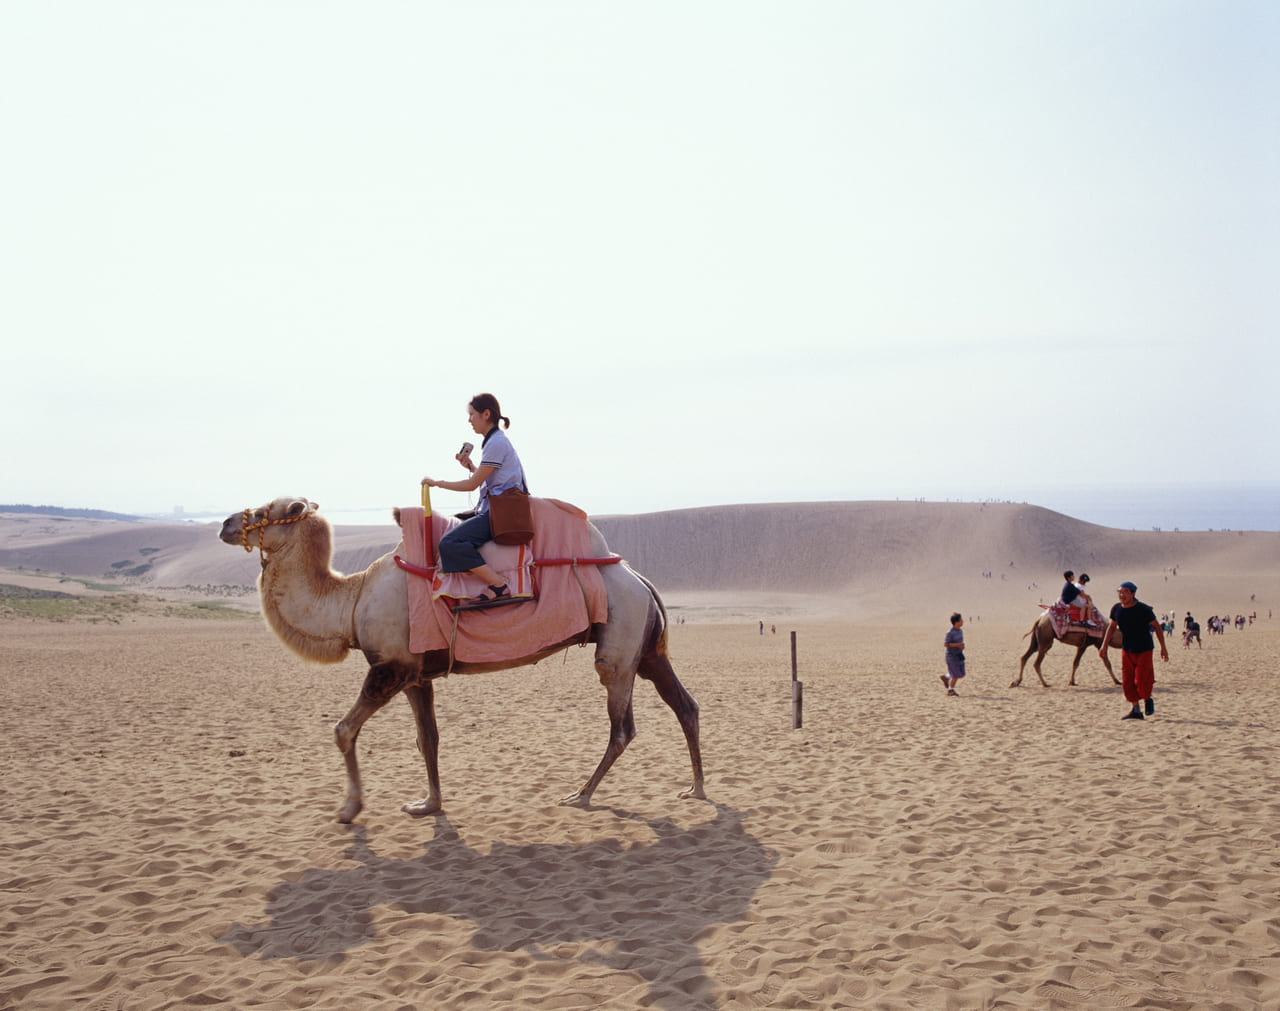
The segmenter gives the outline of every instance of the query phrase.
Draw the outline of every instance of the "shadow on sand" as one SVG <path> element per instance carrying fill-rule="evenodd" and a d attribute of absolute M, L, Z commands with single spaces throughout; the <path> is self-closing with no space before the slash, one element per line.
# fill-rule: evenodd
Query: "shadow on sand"
<path fill-rule="evenodd" d="M 653 842 L 625 847 L 615 838 L 577 844 L 494 844 L 486 854 L 470 847 L 442 815 L 436 818 L 437 834 L 415 859 L 383 859 L 372 851 L 363 825 L 350 826 L 355 839 L 344 855 L 359 867 L 305 872 L 298 880 L 281 882 L 268 896 L 265 923 L 248 926 L 237 924 L 219 939 L 247 956 L 275 959 L 322 960 L 353 951 L 376 937 L 373 909 L 390 906 L 411 915 L 441 915 L 474 922 L 473 947 L 490 951 L 527 950 L 535 959 L 554 958 L 546 949 L 567 943 L 591 945 L 576 957 L 632 973 L 647 981 L 651 1004 L 672 1009 L 711 1004 L 716 984 L 708 978 L 694 939 L 709 926 L 742 921 L 759 886 L 769 878 L 778 856 L 744 831 L 739 812 L 718 804 L 713 820 L 685 829 L 664 818 L 650 820 L 616 809 L 616 816 L 645 822 L 656 836 Z"/>

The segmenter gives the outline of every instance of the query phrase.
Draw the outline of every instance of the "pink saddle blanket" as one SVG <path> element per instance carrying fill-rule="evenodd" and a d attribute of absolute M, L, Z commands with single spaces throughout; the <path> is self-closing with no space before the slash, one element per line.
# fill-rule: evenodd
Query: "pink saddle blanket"
<path fill-rule="evenodd" d="M 451 640 L 454 660 L 466 663 L 502 662 L 529 656 L 584 633 L 591 624 L 607 622 L 608 600 L 599 566 L 593 564 L 537 566 L 537 559 L 594 558 L 586 512 L 556 499 L 531 498 L 534 538 L 530 545 L 503 546 L 490 542 L 481 547 L 482 558 L 506 578 L 513 595 L 527 599 L 498 607 L 458 612 L 451 611 L 452 597 L 476 595 L 485 589 L 482 581 L 466 574 L 443 574 L 438 571 L 436 550 L 440 537 L 460 521 L 433 512 L 430 535 L 422 507 L 402 507 L 400 512 L 405 562 L 416 568 L 433 570 L 429 577 L 408 572 L 409 644 L 413 653 L 450 649 Z"/>

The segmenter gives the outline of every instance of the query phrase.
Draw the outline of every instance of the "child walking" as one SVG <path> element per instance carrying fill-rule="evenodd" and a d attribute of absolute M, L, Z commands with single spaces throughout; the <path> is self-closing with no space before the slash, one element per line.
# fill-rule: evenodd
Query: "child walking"
<path fill-rule="evenodd" d="M 954 686 L 965 674 L 964 640 L 962 631 L 963 617 L 959 612 L 951 614 L 951 627 L 947 632 L 944 639 L 947 670 L 947 674 L 940 677 L 946 687 L 948 696 L 958 696 Z"/>

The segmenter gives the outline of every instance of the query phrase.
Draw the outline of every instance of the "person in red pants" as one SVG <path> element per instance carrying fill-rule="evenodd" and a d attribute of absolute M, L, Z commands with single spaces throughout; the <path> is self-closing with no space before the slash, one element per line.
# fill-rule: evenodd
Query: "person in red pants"
<path fill-rule="evenodd" d="M 1103 636 L 1100 654 L 1105 659 L 1113 629 L 1118 627 L 1121 633 L 1122 647 L 1122 684 L 1125 697 L 1132 705 L 1131 711 L 1121 718 L 1143 720 L 1145 715 L 1153 715 L 1155 707 L 1152 697 L 1154 675 L 1152 631 L 1159 640 L 1161 660 L 1165 662 L 1169 659 L 1162 626 L 1157 620 L 1153 608 L 1135 598 L 1137 586 L 1128 580 L 1117 587 L 1118 603 L 1112 607 L 1108 626 Z"/>

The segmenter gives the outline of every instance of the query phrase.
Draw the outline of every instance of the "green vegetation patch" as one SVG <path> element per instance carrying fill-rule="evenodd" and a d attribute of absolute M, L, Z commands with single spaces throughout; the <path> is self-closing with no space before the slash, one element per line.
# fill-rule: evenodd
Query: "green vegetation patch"
<path fill-rule="evenodd" d="M 58 591 L 36 589 L 0 583 L 0 618 L 16 618 L 36 621 L 59 622 L 121 623 L 127 619 L 144 615 L 185 619 L 257 621 L 258 615 L 211 601 L 173 602 L 137 594 L 117 594 L 106 596 L 80 597 Z"/>
<path fill-rule="evenodd" d="M 118 591 L 120 587 L 118 583 L 107 583 L 99 582 L 87 579 L 76 579 L 80 584 L 87 589 L 102 592 L 113 592 Z"/>
<path fill-rule="evenodd" d="M 143 598 L 136 595 L 122 595 L 103 597 L 81 598 L 49 591 L 30 591 L 45 594 L 37 597 L 0 597 L 0 617 L 21 617 L 37 620 L 57 622 L 79 621 L 117 623 L 144 610 Z"/>
<path fill-rule="evenodd" d="M 258 615 L 233 608 L 217 602 L 200 601 L 187 604 L 170 603 L 164 606 L 162 613 L 167 617 L 193 618 L 219 620 L 248 620 L 256 622 L 260 619 Z"/>
<path fill-rule="evenodd" d="M 37 589 L 9 584 L 0 584 L 0 599 L 25 599 L 29 600 L 44 599 L 75 599 L 73 594 L 58 591 Z"/>
<path fill-rule="evenodd" d="M 117 571 L 103 574 L 108 577 L 115 575 L 121 575 L 127 577 L 134 577 L 143 575 L 152 568 L 151 562 L 146 562 L 140 565 L 134 566 L 132 561 L 119 561 L 111 563 L 110 568 Z"/>

